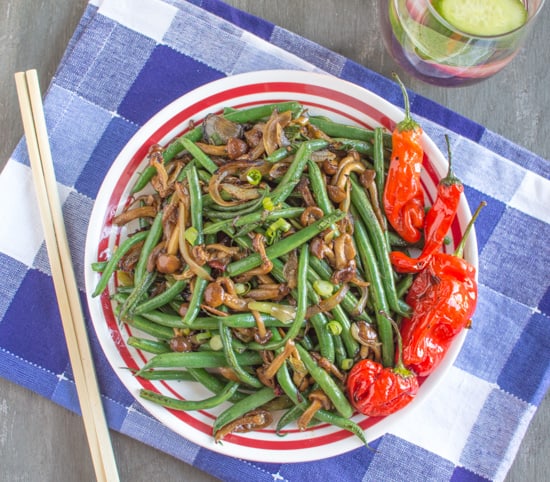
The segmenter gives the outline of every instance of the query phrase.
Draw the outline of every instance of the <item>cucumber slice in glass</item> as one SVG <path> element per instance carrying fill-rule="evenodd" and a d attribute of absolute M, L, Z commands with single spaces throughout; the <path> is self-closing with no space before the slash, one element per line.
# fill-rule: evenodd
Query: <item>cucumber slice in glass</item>
<path fill-rule="evenodd" d="M 527 18 L 527 11 L 521 0 L 435 0 L 434 6 L 441 16 L 447 20 L 453 26 L 466 33 L 479 36 L 489 36 L 505 34 L 518 28 L 526 22 Z"/>

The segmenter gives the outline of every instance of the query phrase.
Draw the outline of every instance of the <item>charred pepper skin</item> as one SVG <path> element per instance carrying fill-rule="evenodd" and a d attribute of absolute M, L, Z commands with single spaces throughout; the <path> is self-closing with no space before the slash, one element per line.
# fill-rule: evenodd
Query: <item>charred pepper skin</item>
<path fill-rule="evenodd" d="M 455 218 L 464 188 L 462 182 L 452 173 L 450 150 L 449 148 L 449 169 L 447 174 L 438 184 L 436 200 L 425 216 L 424 235 L 425 241 L 420 255 L 416 258 L 412 258 L 399 251 L 390 252 L 390 259 L 396 271 L 403 273 L 416 273 L 424 269 L 429 262 L 433 254 L 440 250 L 447 234 Z"/>
<path fill-rule="evenodd" d="M 421 377 L 428 376 L 437 368 L 454 340 L 463 329 L 469 326 L 477 304 L 478 292 L 475 268 L 461 257 L 439 252 L 433 255 L 427 267 L 417 275 L 407 295 L 407 301 L 413 309 L 413 316 L 403 319 L 400 330 L 403 344 L 403 364 Z"/>
<path fill-rule="evenodd" d="M 403 239 L 412 244 L 417 243 L 421 238 L 424 221 L 424 193 L 420 178 L 424 154 L 421 139 L 423 131 L 420 125 L 411 118 L 408 96 L 405 88 L 401 81 L 395 76 L 402 89 L 405 105 L 405 118 L 394 127 L 392 134 L 392 154 L 383 195 L 383 202 L 385 213 L 390 224 Z"/>
<path fill-rule="evenodd" d="M 347 384 L 348 396 L 354 408 L 364 415 L 373 417 L 390 415 L 406 406 L 414 399 L 419 387 L 418 378 L 410 371 L 397 368 L 383 367 L 381 364 L 369 359 L 363 359 L 354 365 L 348 375 Z"/>

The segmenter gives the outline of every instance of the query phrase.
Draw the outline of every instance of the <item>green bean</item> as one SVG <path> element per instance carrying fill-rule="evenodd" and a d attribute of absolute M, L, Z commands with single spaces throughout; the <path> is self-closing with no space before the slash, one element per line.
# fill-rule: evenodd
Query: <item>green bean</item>
<path fill-rule="evenodd" d="M 367 141 L 372 142 L 375 133 L 372 130 L 356 126 L 339 123 L 330 120 L 324 117 L 318 116 L 311 116 L 309 119 L 310 123 L 317 127 L 326 134 L 332 137 Z M 387 147 L 391 147 L 391 136 L 387 135 L 384 138 L 384 142 Z"/>
<path fill-rule="evenodd" d="M 341 336 L 333 335 L 334 346 L 335 356 L 335 363 L 338 367 L 342 368 L 342 361 L 347 358 L 347 352 L 344 346 L 343 340 Z"/>
<path fill-rule="evenodd" d="M 319 207 L 323 212 L 326 215 L 333 211 L 334 207 L 328 196 L 324 177 L 319 167 L 315 161 L 308 159 L 308 174 L 313 196 Z"/>
<path fill-rule="evenodd" d="M 139 304 L 143 297 L 146 296 L 148 290 L 156 278 L 156 272 L 146 272 L 146 273 L 142 280 L 134 286 L 132 291 L 122 304 L 119 313 L 119 320 L 125 320 L 133 315 L 135 307 Z"/>
<path fill-rule="evenodd" d="M 261 210 L 232 219 L 224 220 L 216 222 L 204 227 L 203 232 L 213 234 L 223 230 L 228 227 L 238 227 L 256 223 L 259 222 L 268 222 L 276 220 L 280 218 L 292 218 L 300 216 L 303 212 L 305 208 L 299 207 L 289 207 L 291 208 L 278 209 L 271 211 Z"/>
<path fill-rule="evenodd" d="M 227 327 L 220 319 L 218 327 L 223 345 L 223 352 L 227 361 L 228 366 L 230 366 L 239 380 L 246 384 L 256 388 L 260 388 L 264 385 L 259 381 L 257 377 L 251 374 L 242 368 L 233 349 L 231 329 Z"/>
<path fill-rule="evenodd" d="M 213 393 L 216 394 L 220 393 L 225 387 L 224 383 L 217 377 L 205 369 L 203 368 L 188 368 L 187 371 L 192 376 L 194 380 L 202 384 L 202 385 Z M 229 399 L 229 401 L 236 402 L 246 397 L 247 394 L 240 392 L 235 392 Z"/>
<path fill-rule="evenodd" d="M 139 370 L 138 374 L 150 369 L 157 368 L 210 368 L 227 367 L 229 365 L 223 352 L 216 352 L 211 351 L 207 352 L 176 352 L 161 354 L 157 355 L 150 360 Z M 247 352 L 240 354 L 234 354 L 239 365 L 244 366 L 257 365 L 262 363 L 261 356 L 256 352 Z"/>
<path fill-rule="evenodd" d="M 403 276 L 401 280 L 397 283 L 396 288 L 397 294 L 399 298 L 400 298 L 404 297 L 411 286 L 414 280 L 414 276 L 412 274 L 408 274 Z"/>
<path fill-rule="evenodd" d="M 370 448 L 364 432 L 362 428 L 356 423 L 348 417 L 343 417 L 336 414 L 332 412 L 321 409 L 315 413 L 314 418 L 320 421 L 339 427 L 352 433 L 358 437 L 363 443 L 367 448 Z"/>
<path fill-rule="evenodd" d="M 319 344 L 319 351 L 322 356 L 331 362 L 334 362 L 335 358 L 335 350 L 333 337 L 327 327 L 328 321 L 329 321 L 324 313 L 317 313 L 309 319 L 309 320 L 315 331 Z"/>
<path fill-rule="evenodd" d="M 283 160 L 292 154 L 296 153 L 297 147 L 292 145 L 290 146 L 284 146 L 276 150 L 269 155 L 265 157 L 265 161 L 273 164 L 279 162 Z"/>
<path fill-rule="evenodd" d="M 92 262 L 91 265 L 91 269 L 95 272 L 101 273 L 106 269 L 108 262 L 106 261 L 99 261 L 97 262 Z"/>
<path fill-rule="evenodd" d="M 378 198 L 378 204 L 383 211 L 383 195 L 385 183 L 384 153 L 383 136 L 383 129 L 377 126 L 374 130 L 374 148 L 373 157 L 374 169 L 376 174 L 374 179 L 377 190 Z"/>
<path fill-rule="evenodd" d="M 330 375 L 318 365 L 308 352 L 299 344 L 296 346 L 302 361 L 312 377 L 327 396 L 332 402 L 335 408 L 343 417 L 350 418 L 353 413 L 353 409 L 349 403 L 344 393 Z"/>
<path fill-rule="evenodd" d="M 94 298 L 104 291 L 119 262 L 126 253 L 136 244 L 145 240 L 148 235 L 148 231 L 142 231 L 128 238 L 116 249 L 103 270 L 102 275 L 92 295 Z"/>
<path fill-rule="evenodd" d="M 189 304 L 187 311 L 182 321 L 185 325 L 190 327 L 194 327 L 194 320 L 197 318 L 201 308 L 200 306 L 202 302 L 204 292 L 209 281 L 201 277 L 197 276 L 195 279 L 195 282 L 192 295 Z"/>
<path fill-rule="evenodd" d="M 333 138 L 333 144 L 330 145 L 335 149 L 349 151 L 354 150 L 366 157 L 370 159 L 373 155 L 374 149 L 373 143 L 370 141 L 364 141 L 355 139 L 337 138 Z"/>
<path fill-rule="evenodd" d="M 189 326 L 183 323 L 183 318 L 178 315 L 167 313 L 157 310 L 152 310 L 141 313 L 141 316 L 146 319 L 159 325 L 172 328 L 186 328 Z M 201 326 L 200 329 L 215 329 L 217 326 L 217 321 L 215 324 L 214 322 L 206 326 Z"/>
<path fill-rule="evenodd" d="M 158 295 L 148 299 L 145 301 L 137 305 L 133 310 L 134 314 L 138 315 L 154 310 L 167 304 L 177 296 L 183 290 L 187 283 L 185 280 L 177 280 L 168 288 L 163 292 Z"/>
<path fill-rule="evenodd" d="M 288 340 L 293 340 L 298 334 L 304 323 L 307 307 L 308 288 L 307 281 L 307 270 L 309 259 L 309 250 L 308 245 L 304 244 L 300 250 L 297 272 L 297 289 L 295 297 L 296 301 L 296 312 L 291 325 L 283 338 L 277 335 L 276 329 L 273 332 L 273 339 L 265 344 L 250 344 L 258 349 L 267 350 L 275 350 L 285 345 Z"/>
<path fill-rule="evenodd" d="M 150 390 L 142 389 L 140 391 L 140 396 L 145 399 L 168 408 L 185 411 L 210 409 L 215 407 L 230 399 L 233 394 L 237 391 L 239 384 L 235 382 L 229 381 L 222 391 L 209 398 L 202 400 L 183 400 L 159 394 Z"/>
<path fill-rule="evenodd" d="M 335 211 L 304 228 L 272 245 L 266 249 L 266 253 L 269 259 L 275 259 L 295 249 L 308 241 L 337 221 L 343 218 L 346 214 L 336 209 Z M 261 258 L 259 253 L 253 253 L 247 257 L 233 262 L 227 266 L 226 271 L 229 276 L 236 276 L 256 267 L 261 264 Z"/>
<path fill-rule="evenodd" d="M 171 340 L 174 336 L 174 332 L 171 328 L 159 325 L 159 324 L 152 322 L 145 318 L 140 316 L 135 315 L 124 320 L 128 325 L 137 329 L 156 338 L 164 340 Z"/>
<path fill-rule="evenodd" d="M 382 361 L 384 366 L 393 366 L 394 362 L 394 353 L 393 330 L 390 321 L 382 314 L 390 312 L 376 256 L 363 223 L 360 219 L 356 219 L 354 237 L 360 259 L 361 258 L 366 271 L 367 279 L 370 283 L 369 288 L 369 294 L 371 295 L 375 309 L 375 314 L 380 342 L 382 343 Z"/>
<path fill-rule="evenodd" d="M 304 400 L 304 401 L 297 405 L 295 405 L 288 409 L 280 418 L 277 423 L 275 431 L 277 434 L 282 436 L 287 435 L 280 433 L 283 428 L 292 423 L 296 421 L 301 415 L 307 407 L 308 402 Z"/>
<path fill-rule="evenodd" d="M 298 149 L 294 158 L 288 169 L 275 189 L 271 191 L 270 197 L 274 205 L 284 202 L 296 187 L 305 168 L 312 152 L 318 150 L 322 149 L 328 145 L 328 141 L 321 139 L 315 139 L 303 142 Z"/>
<path fill-rule="evenodd" d="M 287 101 L 276 103 L 252 107 L 246 109 L 232 110 L 224 113 L 224 117 L 232 122 L 241 123 L 255 122 L 268 117 L 276 110 L 280 112 L 292 111 L 293 117 L 298 116 L 303 111 L 303 107 L 298 101 Z"/>
<path fill-rule="evenodd" d="M 249 412 L 263 405 L 278 396 L 272 388 L 265 386 L 264 387 L 253 393 L 244 399 L 234 404 L 221 413 L 216 419 L 213 425 L 213 433 L 214 435 L 223 427 L 229 423 L 239 418 Z"/>
<path fill-rule="evenodd" d="M 352 204 L 357 211 L 364 223 L 376 255 L 380 268 L 381 277 L 388 302 L 391 308 L 400 315 L 407 316 L 410 312 L 404 309 L 403 304 L 399 302 L 395 287 L 394 274 L 389 257 L 389 253 L 387 246 L 386 238 L 373 210 L 372 206 L 368 197 L 353 175 L 350 178 L 352 184 L 351 195 Z"/>
<path fill-rule="evenodd" d="M 202 197 L 200 185 L 196 168 L 193 165 L 187 172 L 187 178 L 189 189 L 191 223 L 191 225 L 196 229 L 198 234 L 197 237 L 196 244 L 202 244 L 204 241 L 203 237 L 202 204 Z"/>
<path fill-rule="evenodd" d="M 263 200 L 266 196 L 263 192 L 259 198 L 234 206 L 225 206 L 221 209 L 217 209 L 215 204 L 210 207 L 204 209 L 204 214 L 213 219 L 218 220 L 234 219 L 240 216 L 252 213 L 262 208 Z"/>
<path fill-rule="evenodd" d="M 165 342 L 132 336 L 127 338 L 127 344 L 139 350 L 145 351 L 149 353 L 158 354 L 171 352 L 169 345 Z"/>
<path fill-rule="evenodd" d="M 139 285 L 145 276 L 147 269 L 147 265 L 148 259 L 153 249 L 159 241 L 162 235 L 163 226 L 162 225 L 163 211 L 159 211 L 155 218 L 146 238 L 143 246 L 141 250 L 139 258 L 134 271 L 134 284 Z"/>
<path fill-rule="evenodd" d="M 292 401 L 293 403 L 297 405 L 304 401 L 304 398 L 294 383 L 292 377 L 288 368 L 288 364 L 285 362 L 278 370 L 276 375 L 277 381 L 284 392 Z"/>
<path fill-rule="evenodd" d="M 148 380 L 156 381 L 160 380 L 169 381 L 197 381 L 193 376 L 189 370 L 151 370 L 140 373 L 139 377 Z"/>
<path fill-rule="evenodd" d="M 388 230 L 387 233 L 387 237 L 389 245 L 393 247 L 400 247 L 404 248 L 411 247 L 411 245 L 396 233 L 392 231 Z"/>
<path fill-rule="evenodd" d="M 185 149 L 190 153 L 200 166 L 204 168 L 208 173 L 213 174 L 219 167 L 211 160 L 209 156 L 202 151 L 194 142 L 187 138 L 182 139 L 182 143 Z"/>

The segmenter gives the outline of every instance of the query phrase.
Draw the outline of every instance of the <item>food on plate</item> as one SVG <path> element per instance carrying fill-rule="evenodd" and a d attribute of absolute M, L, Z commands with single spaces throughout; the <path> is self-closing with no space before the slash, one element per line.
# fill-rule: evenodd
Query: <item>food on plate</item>
<path fill-rule="evenodd" d="M 392 135 L 379 127 L 372 129 L 347 125 L 311 113 L 298 102 L 291 101 L 239 109 L 230 108 L 207 116 L 167 146 L 151 145 L 146 168 L 142 171 L 123 210 L 112 217 L 111 223 L 126 234 L 110 256 L 103 253 L 92 268 L 101 273 L 93 295 L 111 298 L 117 318 L 134 329 L 125 343 L 147 355 L 145 362 L 133 375 L 145 380 L 181 380 L 200 383 L 213 394 L 201 400 L 184 400 L 143 388 L 140 394 L 143 399 L 176 410 L 219 409 L 212 432 L 215 441 L 227 440 L 235 433 L 258 430 L 275 423 L 278 432 L 294 421 L 301 431 L 323 421 L 350 431 L 367 443 L 363 430 L 352 418 L 366 393 L 394 377 L 406 381 L 407 389 L 391 398 L 392 403 L 368 415 L 388 415 L 411 402 L 420 384 L 413 366 L 407 365 L 405 340 L 401 350 L 402 320 L 415 320 L 415 308 L 423 302 L 408 295 L 423 274 L 400 273 L 391 265 L 390 252 L 422 247 L 422 240 L 414 239 L 414 247 L 388 220 L 384 199 L 390 174 L 393 192 L 410 185 L 410 178 L 396 171 Z M 415 180 L 415 199 L 422 199 L 421 212 L 425 211 L 423 187 Z M 398 146 L 401 157 L 410 148 L 417 163 L 418 147 Z M 369 386 L 360 378 L 368 373 Z M 375 402 L 385 398 L 374 392 Z M 412 122 L 406 108 L 407 126 Z M 433 260 L 442 253 L 434 249 Z M 422 234 L 423 224 L 414 228 Z M 361 387 L 361 401 L 355 388 Z"/>

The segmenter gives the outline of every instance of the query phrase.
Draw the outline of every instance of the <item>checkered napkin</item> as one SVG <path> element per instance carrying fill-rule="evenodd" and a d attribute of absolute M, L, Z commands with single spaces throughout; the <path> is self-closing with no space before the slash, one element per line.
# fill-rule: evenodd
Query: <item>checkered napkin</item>
<path fill-rule="evenodd" d="M 421 96 L 411 94 L 412 110 L 432 138 L 442 139 L 445 132 L 451 135 L 457 175 L 465 182 L 467 198 L 473 210 L 481 200 L 489 201 L 476 224 L 480 256 L 478 308 L 466 341 L 451 371 L 429 398 L 414 411 L 414 420 L 397 427 L 373 443 L 374 451 L 361 448 L 346 454 L 312 463 L 278 464 L 244 462 L 203 449 L 171 432 L 143 411 L 111 370 L 90 328 L 90 335 L 109 424 L 112 428 L 151 445 L 224 480 L 415 480 L 503 480 L 529 423 L 550 382 L 550 208 L 550 163 Z M 209 81 L 242 72 L 267 69 L 295 69 L 327 72 L 365 87 L 401 106 L 401 94 L 393 83 L 359 65 L 279 27 L 239 11 L 217 0 L 95 0 L 88 5 L 46 96 L 45 108 L 55 166 L 76 270 L 83 292 L 83 251 L 89 215 L 102 180 L 121 148 L 153 114 L 181 95 Z M 76 412 L 78 403 L 58 312 L 31 177 L 25 143 L 21 141 L 0 177 L 0 375 L 32 390 Z"/>

